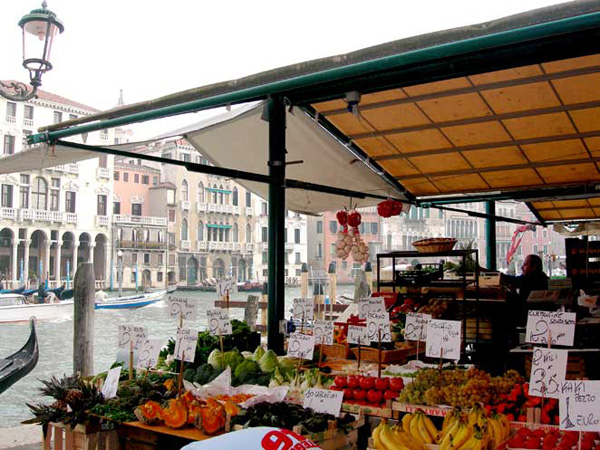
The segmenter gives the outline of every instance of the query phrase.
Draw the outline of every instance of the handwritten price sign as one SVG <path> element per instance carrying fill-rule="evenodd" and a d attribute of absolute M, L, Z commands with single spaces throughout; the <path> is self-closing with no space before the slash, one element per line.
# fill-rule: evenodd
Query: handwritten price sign
<path fill-rule="evenodd" d="M 529 389 L 529 395 L 541 397 L 559 398 L 560 394 L 560 384 L 565 380 L 568 351 L 566 350 L 539 348 L 533 348 L 533 353 L 531 373 Z"/>
<path fill-rule="evenodd" d="M 343 391 L 333 391 L 331 390 L 310 388 L 305 391 L 303 408 L 309 408 L 320 413 L 331 414 L 337 417 L 339 416 L 343 399 Z"/>
<path fill-rule="evenodd" d="M 591 431 L 600 431 L 600 381 L 564 381 L 561 385 L 559 404 L 560 430 L 566 430 Z"/>
<path fill-rule="evenodd" d="M 427 324 L 432 318 L 431 314 L 415 313 L 407 313 L 406 320 L 404 336 L 405 340 L 427 340 Z"/>
<path fill-rule="evenodd" d="M 196 303 L 186 298 L 169 297 L 168 302 L 168 310 L 169 316 L 173 319 L 180 320 L 182 317 L 184 320 L 191 321 L 196 320 L 197 314 L 197 310 Z"/>
<path fill-rule="evenodd" d="M 294 298 L 293 301 L 293 308 L 292 313 L 293 319 L 303 321 L 301 320 L 308 321 L 313 320 L 314 314 L 314 302 L 312 298 Z"/>
<path fill-rule="evenodd" d="M 118 366 L 108 371 L 107 376 L 102 388 L 102 393 L 105 398 L 112 398 L 116 396 L 118 388 L 118 384 L 120 377 L 122 367 Z"/>
<path fill-rule="evenodd" d="M 432 319 L 428 323 L 426 345 L 426 357 L 440 357 L 445 359 L 456 360 L 460 359 L 461 339 L 461 321 L 441 320 Z"/>
<path fill-rule="evenodd" d="M 197 340 L 198 338 L 198 330 L 189 328 L 177 328 L 176 343 L 174 351 L 175 355 L 175 359 L 182 360 L 186 362 L 193 362 L 195 358 Z"/>
<path fill-rule="evenodd" d="M 576 318 L 576 313 L 560 312 L 552 312 L 536 310 L 530 310 L 528 316 L 526 331 L 526 342 L 536 344 L 546 344 L 568 346 L 573 346 Z"/>
<path fill-rule="evenodd" d="M 347 338 L 347 342 L 350 344 L 365 345 L 369 345 L 370 343 L 368 331 L 366 326 L 349 325 L 348 328 Z"/>
<path fill-rule="evenodd" d="M 369 313 L 385 313 L 385 305 L 383 297 L 374 297 L 372 298 L 362 298 L 358 300 L 359 319 L 367 319 Z"/>
<path fill-rule="evenodd" d="M 307 335 L 299 333 L 292 333 L 289 338 L 288 345 L 287 356 L 292 357 L 303 359 L 312 359 L 314 353 L 315 337 L 312 335 Z"/>
<path fill-rule="evenodd" d="M 224 279 L 217 281 L 216 286 L 217 295 L 222 298 L 223 297 L 228 296 L 236 292 L 237 284 L 235 280 L 231 279 Z"/>
<path fill-rule="evenodd" d="M 232 334 L 232 327 L 231 322 L 229 317 L 229 313 L 227 309 L 219 308 L 215 308 L 207 310 L 207 314 L 209 326 L 210 333 L 217 336 L 228 335 Z"/>
<path fill-rule="evenodd" d="M 131 347 L 136 352 L 140 350 L 141 346 L 147 339 L 146 329 L 143 327 L 127 325 L 120 325 L 118 328 L 118 348 L 120 349 L 129 351 Z"/>
<path fill-rule="evenodd" d="M 333 345 L 334 341 L 334 325 L 332 321 L 316 319 L 314 322 L 313 334 L 315 338 L 315 342 L 319 344 Z"/>
<path fill-rule="evenodd" d="M 162 340 L 158 339 L 147 339 L 144 343 L 139 354 L 137 363 L 137 367 L 145 369 L 148 369 L 156 367 L 162 346 Z"/>
<path fill-rule="evenodd" d="M 369 312 L 367 319 L 367 327 L 369 339 L 372 342 L 379 342 L 379 338 L 382 342 L 391 342 L 391 334 L 389 316 L 388 312 Z"/>

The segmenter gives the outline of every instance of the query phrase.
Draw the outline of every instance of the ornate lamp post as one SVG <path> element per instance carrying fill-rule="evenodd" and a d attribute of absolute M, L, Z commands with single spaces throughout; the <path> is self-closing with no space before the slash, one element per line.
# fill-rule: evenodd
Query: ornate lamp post
<path fill-rule="evenodd" d="M 22 17 L 18 24 L 22 28 L 23 40 L 23 67 L 29 71 L 31 90 L 26 84 L 16 81 L 0 82 L 0 95 L 10 100 L 17 101 L 25 101 L 34 97 L 41 82 L 42 74 L 52 69 L 52 65 L 50 61 L 51 53 L 54 37 L 64 31 L 63 23 L 57 19 L 56 14 L 46 8 L 47 4 L 44 0 L 42 8 L 33 10 L 28 14 Z"/>

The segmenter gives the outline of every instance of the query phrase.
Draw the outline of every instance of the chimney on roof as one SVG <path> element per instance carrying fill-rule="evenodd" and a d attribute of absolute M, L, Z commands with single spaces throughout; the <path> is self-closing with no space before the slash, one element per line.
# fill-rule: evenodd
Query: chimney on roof
<path fill-rule="evenodd" d="M 120 89 L 120 92 L 117 106 L 122 106 L 124 105 L 123 94 L 123 89 Z"/>

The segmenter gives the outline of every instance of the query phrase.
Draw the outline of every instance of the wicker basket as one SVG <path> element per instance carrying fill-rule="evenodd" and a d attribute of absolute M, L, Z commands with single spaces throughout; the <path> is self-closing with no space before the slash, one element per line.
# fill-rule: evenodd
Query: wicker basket
<path fill-rule="evenodd" d="M 411 244 L 420 252 L 423 253 L 429 253 L 444 252 L 452 250 L 456 244 L 457 240 L 453 238 L 430 238 L 417 241 Z"/>
<path fill-rule="evenodd" d="M 323 353 L 327 358 L 334 359 L 346 359 L 349 355 L 350 351 L 347 345 L 341 344 L 337 344 L 330 345 L 317 345 L 316 347 L 323 351 Z"/>

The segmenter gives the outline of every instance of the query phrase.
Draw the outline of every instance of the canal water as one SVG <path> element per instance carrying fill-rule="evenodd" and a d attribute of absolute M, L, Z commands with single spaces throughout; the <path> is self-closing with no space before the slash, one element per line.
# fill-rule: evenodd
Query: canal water
<path fill-rule="evenodd" d="M 73 346 L 73 323 L 71 319 L 63 322 L 43 322 L 38 324 L 37 328 L 40 351 L 39 363 L 32 372 L 0 395 L 0 428 L 16 426 L 23 420 L 32 417 L 25 403 L 33 403 L 42 401 L 38 388 L 42 386 L 38 379 L 47 379 L 52 375 L 60 377 L 64 374 L 72 374 Z M 163 301 L 140 309 L 126 310 L 95 310 L 94 337 L 94 373 L 106 371 L 115 360 L 117 348 L 118 325 L 140 325 L 146 327 L 150 338 L 163 339 L 166 343 L 170 336 L 174 336 L 178 324 L 167 316 L 167 303 Z M 30 327 L 26 324 L 0 324 L 0 358 L 8 356 L 18 350 L 28 338 Z M 178 291 L 173 295 L 177 297 L 194 299 L 198 305 L 198 317 L 195 323 L 185 323 L 191 327 L 196 327 L 202 330 L 206 329 L 207 324 L 205 311 L 213 306 L 216 298 L 215 293 Z M 300 297 L 300 288 L 285 288 L 286 312 L 290 309 L 293 298 Z M 354 286 L 338 286 L 338 295 L 352 295 Z M 231 318 L 243 319 L 243 309 L 232 309 Z M 239 293 L 232 295 L 231 300 L 246 300 L 248 293 Z M 257 296 L 261 293 L 251 293 Z"/>

